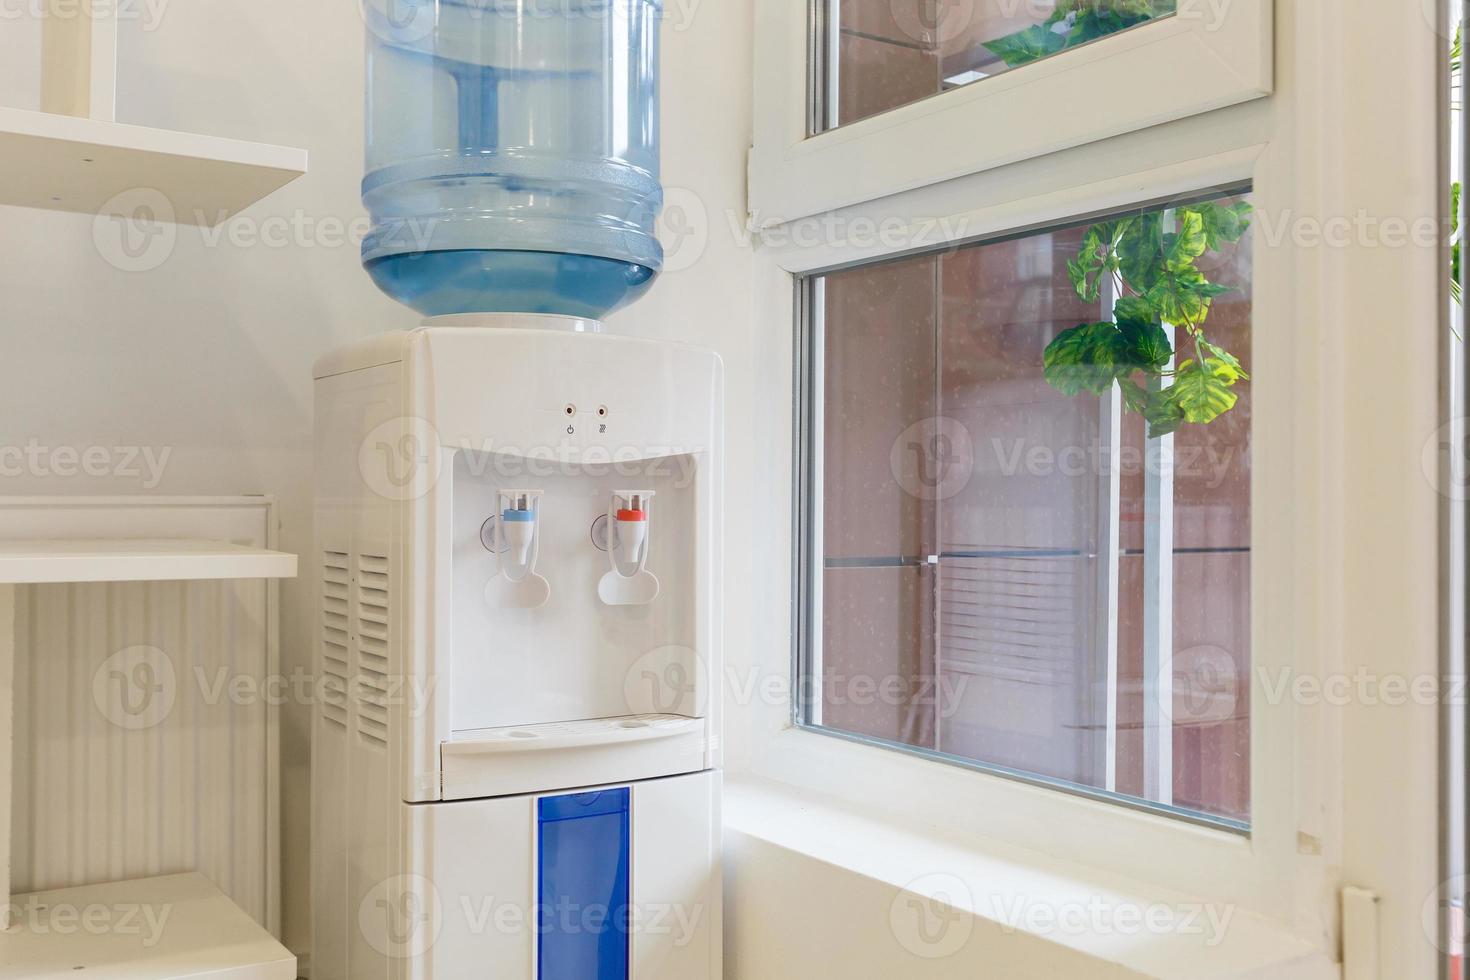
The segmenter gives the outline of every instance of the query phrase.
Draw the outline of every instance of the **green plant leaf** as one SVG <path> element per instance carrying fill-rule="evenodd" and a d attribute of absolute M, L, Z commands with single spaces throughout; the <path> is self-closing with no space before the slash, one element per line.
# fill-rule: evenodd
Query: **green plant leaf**
<path fill-rule="evenodd" d="M 1164 257 L 1166 269 L 1173 272 L 1182 272 L 1193 269 L 1193 262 L 1204 253 L 1208 245 L 1203 216 L 1197 210 L 1180 209 L 1175 212 L 1177 230 L 1164 236 Z"/>
<path fill-rule="evenodd" d="M 1218 362 L 1217 373 L 1229 374 L 1232 383 L 1237 380 L 1249 380 L 1250 376 L 1244 369 L 1237 357 L 1226 350 L 1206 340 L 1201 340 L 1199 344 L 1213 355 L 1211 362 Z"/>
<path fill-rule="evenodd" d="M 1125 297 L 1115 302 L 1114 315 L 1124 342 L 1124 360 L 1130 365 L 1157 376 L 1173 355 L 1173 349 L 1157 313 L 1148 301 L 1140 297 Z"/>
<path fill-rule="evenodd" d="M 1043 360 L 1047 382 L 1070 396 L 1086 392 L 1102 396 L 1118 383 L 1125 408 L 1145 415 L 1151 438 L 1173 432 L 1185 423 L 1206 424 L 1232 408 L 1239 399 L 1232 387 L 1249 376 L 1237 356 L 1205 339 L 1202 328 L 1214 299 L 1234 288 L 1210 281 L 1195 263 L 1205 253 L 1241 239 L 1249 229 L 1252 206 L 1243 200 L 1229 203 L 1209 202 L 1144 213 L 1086 227 L 1076 257 L 1067 263 L 1070 282 L 1083 301 L 1098 302 L 1105 276 L 1118 275 L 1127 294 L 1115 300 L 1112 312 L 1115 323 L 1082 324 L 1059 335 L 1047 348 Z M 1050 24 L 1065 22 L 1072 27 L 1115 20 L 1135 7 L 1147 14 L 1169 0 L 1060 0 Z M 1165 323 L 1187 330 L 1201 356 L 1167 370 L 1176 353 Z M 1165 376 L 1174 378 L 1168 388 L 1160 384 Z"/>
<path fill-rule="evenodd" d="M 1067 44 L 1067 39 L 1042 25 L 1036 25 L 1015 33 L 984 42 L 983 46 L 1004 61 L 1008 67 L 1018 67 L 1062 50 Z"/>
<path fill-rule="evenodd" d="M 1121 324 L 1126 321 L 1130 322 L 1145 323 L 1159 322 L 1160 318 L 1158 313 L 1146 299 L 1140 296 L 1125 296 L 1115 301 L 1113 314 L 1116 320 Z"/>
<path fill-rule="evenodd" d="M 1128 287 L 1141 294 L 1153 286 L 1161 273 L 1163 264 L 1163 212 L 1155 212 L 1128 219 L 1119 234 L 1117 248 L 1119 268 Z"/>
<path fill-rule="evenodd" d="M 1125 321 L 1120 319 L 1118 328 L 1123 341 L 1122 361 L 1126 366 L 1142 370 L 1157 375 L 1173 356 L 1173 351 L 1166 333 L 1159 322 Z"/>
<path fill-rule="evenodd" d="M 1451 292 L 1455 301 L 1460 303 L 1461 279 L 1461 264 L 1460 205 L 1462 194 L 1462 184 L 1457 181 L 1451 185 L 1451 232 L 1452 236 L 1451 253 Z"/>
<path fill-rule="evenodd" d="M 1002 59 L 1008 67 L 1014 68 L 1039 60 L 1066 48 L 1100 38 L 1151 19 L 1175 12 L 1178 0 L 1058 0 L 1052 14 L 1042 23 L 983 43 L 984 47 Z"/>
<path fill-rule="evenodd" d="M 1211 301 L 1215 297 L 1231 291 L 1230 287 L 1209 282 L 1198 269 L 1191 265 L 1180 269 L 1167 271 L 1145 294 L 1145 298 L 1152 304 L 1164 321 L 1178 325 L 1189 324 L 1199 325 L 1207 316 Z"/>
<path fill-rule="evenodd" d="M 1125 409 L 1141 414 L 1145 413 L 1148 400 L 1148 392 L 1140 385 L 1130 379 L 1119 379 L 1119 385 Z"/>
<path fill-rule="evenodd" d="M 1192 206 L 1187 209 L 1200 215 L 1206 237 L 1207 250 L 1217 250 L 1221 244 L 1233 243 L 1239 240 L 1250 227 L 1250 216 L 1253 212 L 1253 207 L 1247 202 L 1240 201 L 1228 206 L 1212 202 Z"/>
<path fill-rule="evenodd" d="M 1192 359 L 1183 361 L 1176 371 L 1170 397 L 1181 411 L 1185 421 L 1193 423 L 1208 423 L 1233 408 L 1238 396 L 1231 388 L 1239 375 L 1218 359 L 1211 358 L 1203 365 Z"/>
<path fill-rule="evenodd" d="M 1068 36 L 1068 45 L 1085 43 L 1130 27 L 1156 16 L 1156 0 L 1078 0 L 1074 3 L 1060 3 L 1048 23 L 1060 22 L 1076 12 L 1072 29 Z"/>
<path fill-rule="evenodd" d="M 1113 223 L 1102 223 L 1088 227 L 1076 259 L 1068 262 L 1069 277 L 1076 292 L 1085 302 L 1096 302 L 1100 296 L 1102 278 L 1117 271 L 1117 257 L 1114 247 L 1116 227 Z"/>
<path fill-rule="evenodd" d="M 1184 414 L 1175 398 L 1174 388 L 1148 391 L 1142 413 L 1148 424 L 1148 438 L 1157 438 L 1175 431 L 1185 422 Z"/>
<path fill-rule="evenodd" d="M 1120 370 L 1127 370 L 1121 363 L 1125 358 L 1122 334 L 1112 323 L 1089 323 L 1063 331 L 1046 348 L 1043 355 L 1044 377 L 1053 387 L 1067 395 L 1076 395 L 1084 391 L 1100 395 L 1110 390 Z"/>

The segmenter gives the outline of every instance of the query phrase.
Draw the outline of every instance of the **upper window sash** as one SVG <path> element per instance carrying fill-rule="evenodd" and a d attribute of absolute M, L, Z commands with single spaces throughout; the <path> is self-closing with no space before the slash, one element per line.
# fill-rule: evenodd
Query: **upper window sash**
<path fill-rule="evenodd" d="M 812 73 L 820 64 L 811 39 L 822 30 L 821 1 L 757 0 L 756 119 L 751 168 L 751 208 L 755 227 L 762 228 L 994 168 L 1269 95 L 1272 90 L 1273 0 L 1180 0 L 1177 13 L 989 78 L 812 136 L 821 90 Z"/>

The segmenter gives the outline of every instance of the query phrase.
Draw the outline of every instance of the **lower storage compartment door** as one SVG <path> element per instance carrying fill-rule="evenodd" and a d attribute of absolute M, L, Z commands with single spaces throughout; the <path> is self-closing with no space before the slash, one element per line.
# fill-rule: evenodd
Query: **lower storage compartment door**
<path fill-rule="evenodd" d="M 537 911 L 539 919 L 538 980 L 629 980 L 630 869 L 631 827 L 629 788 L 621 788 L 538 799 Z"/>
<path fill-rule="evenodd" d="M 718 980 L 721 976 L 721 778 L 719 772 L 709 771 L 695 775 L 633 783 L 633 870 L 632 893 L 635 916 L 632 939 L 632 980 Z"/>
<path fill-rule="evenodd" d="M 721 923 L 719 773 L 708 771 L 684 776 L 603 786 L 584 793 L 559 792 L 429 804 L 403 804 L 408 833 L 408 864 L 375 894 L 395 915 L 368 939 L 386 951 L 377 968 L 352 973 L 354 980 L 719 980 Z M 354 924 L 386 919 L 371 906 L 346 910 Z"/>

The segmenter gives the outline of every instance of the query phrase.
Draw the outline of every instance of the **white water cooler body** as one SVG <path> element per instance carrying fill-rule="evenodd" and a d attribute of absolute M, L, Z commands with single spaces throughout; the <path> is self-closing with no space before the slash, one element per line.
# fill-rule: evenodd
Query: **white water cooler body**
<path fill-rule="evenodd" d="M 594 323 L 567 318 L 507 315 L 380 335 L 322 358 L 316 370 L 317 703 L 313 725 L 313 980 L 713 980 L 720 975 L 718 548 L 722 371 L 716 355 L 693 347 L 601 334 Z"/>

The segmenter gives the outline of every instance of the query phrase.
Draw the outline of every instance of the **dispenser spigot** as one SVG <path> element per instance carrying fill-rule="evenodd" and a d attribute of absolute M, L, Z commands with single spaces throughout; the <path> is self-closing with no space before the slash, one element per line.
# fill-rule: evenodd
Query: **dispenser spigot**
<path fill-rule="evenodd" d="M 645 568 L 650 550 L 650 519 L 648 502 L 655 494 L 650 490 L 622 490 L 613 492 L 606 517 L 607 547 L 610 569 L 599 581 L 599 594 L 608 605 L 642 605 L 653 601 L 658 595 L 660 586 L 657 577 Z"/>
<path fill-rule="evenodd" d="M 534 574 L 539 550 L 539 510 L 541 490 L 503 490 L 498 492 L 496 540 L 498 545 L 493 549 L 500 555 L 500 573 L 511 582 L 518 582 Z"/>
<path fill-rule="evenodd" d="M 642 494 L 633 494 L 626 507 L 618 508 L 615 513 L 616 532 L 614 536 L 616 562 L 631 565 L 639 564 L 648 536 L 648 514 L 644 507 Z"/>
<path fill-rule="evenodd" d="M 510 560 L 517 565 L 526 565 L 529 561 L 531 549 L 537 531 L 537 515 L 530 505 L 526 495 L 522 494 L 517 496 L 512 506 L 504 509 L 501 514 L 501 518 L 506 542 L 509 548 Z"/>

